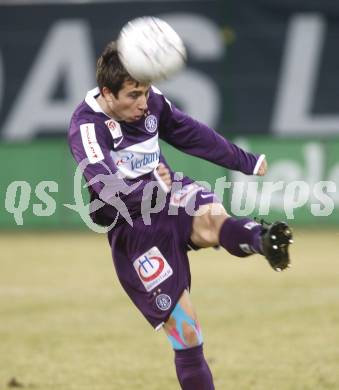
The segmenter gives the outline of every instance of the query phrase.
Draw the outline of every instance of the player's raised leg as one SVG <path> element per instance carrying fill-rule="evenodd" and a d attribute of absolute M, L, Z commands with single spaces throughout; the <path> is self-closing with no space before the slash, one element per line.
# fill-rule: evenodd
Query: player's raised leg
<path fill-rule="evenodd" d="M 212 203 L 200 206 L 198 214 L 193 219 L 191 238 L 192 243 L 199 247 L 207 247 L 220 245 L 233 255 L 239 257 L 245 257 L 257 253 L 264 255 L 274 270 L 280 271 L 289 266 L 290 262 L 288 250 L 289 245 L 293 242 L 291 230 L 285 222 L 276 222 L 272 224 L 260 223 L 248 218 L 238 218 L 230 217 L 226 212 L 222 204 L 218 203 Z"/>
<path fill-rule="evenodd" d="M 185 290 L 171 314 L 170 318 L 164 325 L 164 329 L 172 345 L 175 352 L 175 363 L 178 380 L 183 390 L 214 390 L 212 374 L 204 357 L 203 350 L 203 339 L 201 329 L 193 306 L 189 294 L 187 290 Z"/>
<path fill-rule="evenodd" d="M 191 239 L 194 244 L 200 247 L 206 247 L 220 245 L 233 255 L 240 257 L 244 257 L 254 253 L 262 253 L 261 242 L 261 225 L 254 221 L 248 218 L 242 218 L 238 219 L 229 216 L 221 203 L 212 203 L 200 206 L 198 215 L 193 218 Z"/>

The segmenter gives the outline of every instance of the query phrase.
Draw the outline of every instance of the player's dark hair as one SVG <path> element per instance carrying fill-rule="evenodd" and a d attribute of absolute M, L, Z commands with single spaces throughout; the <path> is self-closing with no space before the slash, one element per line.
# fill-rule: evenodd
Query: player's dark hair
<path fill-rule="evenodd" d="M 120 60 L 118 55 L 116 42 L 112 40 L 105 48 L 103 52 L 99 58 L 97 62 L 96 75 L 97 83 L 101 93 L 104 86 L 105 87 L 109 88 L 113 95 L 117 98 L 119 92 L 122 87 L 124 82 L 128 80 L 135 81 L 137 88 L 139 84 L 136 80 L 131 77 L 122 64 Z"/>

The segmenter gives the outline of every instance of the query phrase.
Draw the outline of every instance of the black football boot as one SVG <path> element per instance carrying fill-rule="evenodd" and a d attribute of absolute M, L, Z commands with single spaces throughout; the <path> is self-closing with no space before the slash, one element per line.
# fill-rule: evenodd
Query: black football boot
<path fill-rule="evenodd" d="M 293 243 L 293 239 L 292 232 L 286 222 L 278 221 L 271 224 L 268 223 L 263 220 L 260 221 L 262 228 L 262 247 L 264 255 L 274 270 L 279 272 L 290 266 L 290 261 L 288 249 L 289 245 Z"/>

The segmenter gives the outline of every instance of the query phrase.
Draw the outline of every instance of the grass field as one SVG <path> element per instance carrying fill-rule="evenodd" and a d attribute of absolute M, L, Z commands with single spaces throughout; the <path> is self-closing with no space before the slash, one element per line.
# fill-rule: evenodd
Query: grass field
<path fill-rule="evenodd" d="M 9 380 L 14 377 L 25 389 L 48 390 L 163 390 L 178 389 L 170 345 L 162 331 L 155 333 L 125 296 L 115 276 L 106 237 L 92 233 L 24 233 L 8 234 L 1 233 L 0 241 L 0 390 L 7 389 Z M 232 258 L 223 251 L 205 250 L 191 254 L 193 281 L 192 296 L 203 328 L 206 355 L 214 375 L 217 390 L 299 390 L 339 389 L 339 231 L 297 231 L 292 251 L 294 267 L 283 274 L 273 272 L 260 256 L 245 260 Z"/>

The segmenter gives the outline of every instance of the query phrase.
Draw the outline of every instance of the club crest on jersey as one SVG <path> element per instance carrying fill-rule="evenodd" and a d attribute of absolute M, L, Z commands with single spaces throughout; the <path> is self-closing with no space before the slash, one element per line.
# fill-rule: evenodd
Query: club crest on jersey
<path fill-rule="evenodd" d="M 136 259 L 133 263 L 133 265 L 139 277 L 145 288 L 148 292 L 156 287 L 172 275 L 173 271 L 165 258 L 161 253 L 157 247 L 153 247 L 142 255 Z"/>
<path fill-rule="evenodd" d="M 161 294 L 156 297 L 156 304 L 159 309 L 163 311 L 164 311 L 168 310 L 171 306 L 172 301 L 171 300 L 170 296 L 166 294 Z"/>
<path fill-rule="evenodd" d="M 145 119 L 145 127 L 148 132 L 153 133 L 157 130 L 157 120 L 156 116 L 152 115 L 148 115 Z"/>

